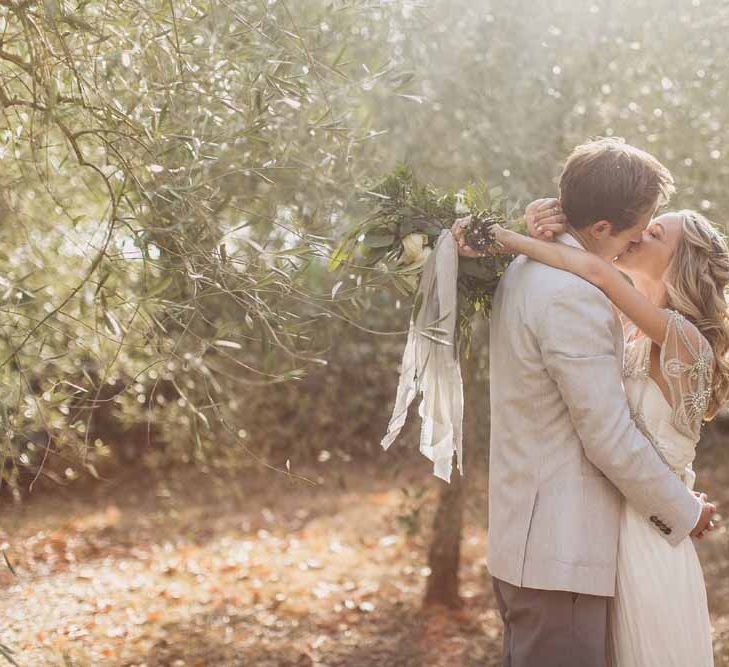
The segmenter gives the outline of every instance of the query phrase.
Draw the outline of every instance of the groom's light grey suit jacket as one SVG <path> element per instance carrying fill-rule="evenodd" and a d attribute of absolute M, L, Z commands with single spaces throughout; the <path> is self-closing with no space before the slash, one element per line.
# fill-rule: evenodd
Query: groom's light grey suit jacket
<path fill-rule="evenodd" d="M 699 501 L 669 469 L 633 423 L 622 384 L 623 332 L 609 299 L 597 288 L 576 276 L 519 255 L 506 270 L 495 294 L 490 327 L 490 366 L 491 422 L 487 564 L 492 576 L 520 587 L 614 596 L 620 508 L 623 496 L 674 546 L 692 531 L 700 511 Z M 564 233 L 558 241 L 580 246 L 574 237 Z"/>

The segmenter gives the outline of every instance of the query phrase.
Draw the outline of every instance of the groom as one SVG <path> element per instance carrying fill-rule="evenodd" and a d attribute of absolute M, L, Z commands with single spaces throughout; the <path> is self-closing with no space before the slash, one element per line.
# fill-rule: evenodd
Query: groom
<path fill-rule="evenodd" d="M 614 595 L 621 500 L 623 495 L 670 544 L 675 545 L 690 535 L 696 536 L 708 527 L 714 507 L 695 495 L 673 474 L 634 424 L 622 384 L 623 334 L 611 303 L 599 289 L 576 276 L 519 256 L 508 266 L 495 293 L 490 328 L 491 430 L 490 451 L 488 565 L 504 624 L 504 667 L 604 667 L 606 660 L 608 599 Z M 557 242 L 580 247 L 610 261 L 639 239 L 658 206 L 666 202 L 674 188 L 671 173 L 654 157 L 617 139 L 600 139 L 577 147 L 569 157 L 560 179 L 560 201 L 569 224 Z M 462 256 L 478 255 L 464 243 L 460 226 L 453 229 Z"/>

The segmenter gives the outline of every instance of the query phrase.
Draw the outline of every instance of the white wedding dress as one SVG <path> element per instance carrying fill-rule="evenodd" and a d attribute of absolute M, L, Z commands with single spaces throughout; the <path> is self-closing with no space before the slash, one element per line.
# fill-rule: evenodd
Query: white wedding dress
<path fill-rule="evenodd" d="M 624 502 L 621 517 L 618 558 L 616 594 L 610 612 L 610 664 L 615 667 L 713 667 L 711 631 L 703 573 L 692 539 L 687 538 L 673 548 L 659 532 L 667 527 L 650 521 Z M 661 371 L 670 389 L 671 401 L 667 400 L 657 383 L 649 375 L 651 340 L 626 323 L 624 383 L 634 420 L 667 464 L 692 489 L 695 479 L 692 465 L 702 419 L 710 395 L 712 354 L 708 343 L 693 325 L 676 312 L 669 311 L 671 316 L 666 339 L 661 349 Z"/>

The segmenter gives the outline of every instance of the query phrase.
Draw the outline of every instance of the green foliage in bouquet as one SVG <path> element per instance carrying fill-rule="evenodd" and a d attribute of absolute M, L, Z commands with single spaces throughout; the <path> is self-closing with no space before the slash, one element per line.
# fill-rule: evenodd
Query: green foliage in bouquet
<path fill-rule="evenodd" d="M 406 294 L 414 293 L 424 263 L 443 229 L 449 229 L 457 219 L 472 216 L 465 233 L 471 247 L 481 250 L 490 246 L 489 226 L 495 223 L 515 229 L 523 229 L 523 222 L 514 220 L 514 209 L 510 207 L 500 188 L 489 188 L 484 184 L 470 184 L 460 191 L 442 192 L 431 185 L 419 183 L 408 165 L 400 165 L 363 192 L 362 199 L 373 207 L 371 213 L 349 231 L 332 257 L 329 268 L 333 270 L 343 263 L 380 270 L 392 279 L 392 284 Z M 489 316 L 492 298 L 500 277 L 513 256 L 508 254 L 490 254 L 479 258 L 459 257 L 458 290 L 458 341 L 466 355 L 469 351 L 471 329 L 475 315 Z"/>

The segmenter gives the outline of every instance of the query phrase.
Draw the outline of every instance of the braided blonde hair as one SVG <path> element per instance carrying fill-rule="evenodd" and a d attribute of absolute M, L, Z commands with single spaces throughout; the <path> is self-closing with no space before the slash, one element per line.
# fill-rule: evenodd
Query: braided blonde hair
<path fill-rule="evenodd" d="M 682 218 L 682 234 L 669 267 L 670 280 L 667 284 L 668 302 L 669 307 L 679 312 L 695 325 L 711 345 L 715 361 L 711 391 L 705 418 L 710 421 L 729 398 L 729 311 L 727 303 L 726 289 L 729 284 L 729 248 L 725 239 L 705 216 L 693 210 L 682 210 L 676 214 Z"/>

